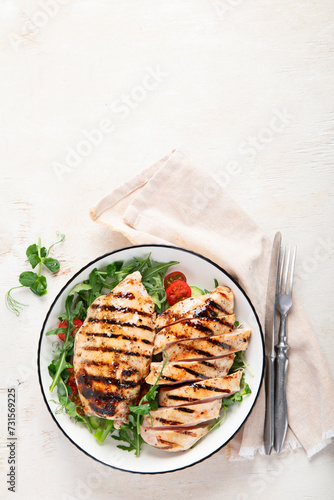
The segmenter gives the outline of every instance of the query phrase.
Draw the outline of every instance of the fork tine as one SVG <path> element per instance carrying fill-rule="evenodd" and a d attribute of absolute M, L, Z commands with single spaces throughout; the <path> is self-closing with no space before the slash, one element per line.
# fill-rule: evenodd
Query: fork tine
<path fill-rule="evenodd" d="M 291 247 L 289 246 L 286 263 L 285 265 L 284 280 L 282 288 L 282 293 L 286 293 L 286 291 L 288 276 L 290 260 Z"/>
<path fill-rule="evenodd" d="M 285 256 L 285 248 L 284 246 L 282 253 L 280 261 L 279 277 L 278 284 L 278 288 L 277 293 L 282 293 L 282 280 L 284 264 Z"/>
<path fill-rule="evenodd" d="M 289 294 L 292 294 L 293 283 L 294 273 L 295 264 L 296 256 L 297 247 L 295 245 L 293 252 L 291 267 L 290 278 Z"/>

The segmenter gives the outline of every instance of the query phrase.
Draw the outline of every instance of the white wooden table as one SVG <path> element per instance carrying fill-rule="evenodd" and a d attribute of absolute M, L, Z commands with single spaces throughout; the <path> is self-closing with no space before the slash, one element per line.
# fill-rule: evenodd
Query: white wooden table
<path fill-rule="evenodd" d="M 1 361 L 1 498 L 12 498 L 7 489 L 8 458 L 6 419 L 7 387 L 14 384 L 17 390 L 17 459 L 16 498 L 24 499 L 87 499 L 170 498 L 217 499 L 227 495 L 240 500 L 294 498 L 332 499 L 333 444 L 309 461 L 302 449 L 280 456 L 256 456 L 253 461 L 227 462 L 222 451 L 197 466 L 173 474 L 150 476 L 133 475 L 104 467 L 83 454 L 64 437 L 51 418 L 43 402 L 36 373 L 36 352 L 42 321 L 55 296 L 68 279 L 88 261 L 128 242 L 89 219 L 88 210 L 101 196 L 177 146 L 184 148 L 237 200 L 271 237 L 280 228 L 286 241 L 298 243 L 298 261 L 295 291 L 303 301 L 333 375 L 333 258 L 334 246 L 333 215 L 333 102 L 334 98 L 333 45 L 334 4 L 331 0 L 315 1 L 170 0 L 166 1 L 104 0 L 2 0 L 0 7 L 1 45 L 0 54 L 1 146 L 1 295 L 17 283 L 18 274 L 27 269 L 24 250 L 41 235 L 44 245 L 53 241 L 57 230 L 66 233 L 66 241 L 53 252 L 62 262 L 60 275 L 49 279 L 49 293 L 41 299 L 19 290 L 16 295 L 29 305 L 18 319 L 2 306 Z"/>

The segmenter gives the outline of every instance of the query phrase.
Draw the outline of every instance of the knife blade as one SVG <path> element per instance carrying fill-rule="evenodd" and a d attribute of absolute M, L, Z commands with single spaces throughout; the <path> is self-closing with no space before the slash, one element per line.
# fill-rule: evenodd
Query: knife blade
<path fill-rule="evenodd" d="M 274 408 L 275 366 L 275 359 L 276 355 L 275 348 L 275 327 L 276 293 L 279 265 L 282 237 L 280 232 L 277 232 L 274 238 L 269 269 L 267 291 L 265 315 L 265 354 L 266 362 L 265 383 L 266 403 L 264 433 L 264 446 L 266 454 L 270 454 L 274 443 Z"/>

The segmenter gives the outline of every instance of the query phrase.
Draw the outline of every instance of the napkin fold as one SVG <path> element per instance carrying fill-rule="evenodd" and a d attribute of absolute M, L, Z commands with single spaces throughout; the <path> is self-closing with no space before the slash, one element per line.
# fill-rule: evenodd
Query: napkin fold
<path fill-rule="evenodd" d="M 231 198 L 215 181 L 193 165 L 187 155 L 181 151 L 175 150 L 100 200 L 90 214 L 93 219 L 124 235 L 134 244 L 154 243 L 171 244 L 193 250 L 210 258 L 231 274 L 249 296 L 263 325 L 266 297 L 267 280 L 271 251 L 271 242 L 257 225 Z M 317 341 L 303 309 L 294 296 L 294 303 L 288 317 L 289 365 L 287 380 L 287 397 L 289 416 L 289 428 L 283 450 L 303 446 L 309 458 L 326 446 L 334 435 L 334 388 Z M 256 452 L 264 453 L 263 432 L 265 405 L 264 390 L 262 386 L 257 402 L 246 423 L 224 449 L 226 455 L 232 459 L 241 457 L 252 458 Z"/>

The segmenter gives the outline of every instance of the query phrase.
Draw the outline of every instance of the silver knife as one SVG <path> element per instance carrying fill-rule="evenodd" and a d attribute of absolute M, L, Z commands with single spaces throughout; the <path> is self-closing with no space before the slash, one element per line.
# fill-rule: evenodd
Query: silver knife
<path fill-rule="evenodd" d="M 270 455 L 274 442 L 274 412 L 275 364 L 275 359 L 276 355 L 275 348 L 275 329 L 276 291 L 279 265 L 282 237 L 280 232 L 277 232 L 274 238 L 270 263 L 268 279 L 267 294 L 265 316 L 265 344 L 266 364 L 265 381 L 266 403 L 265 415 L 264 440 L 265 453 Z"/>

